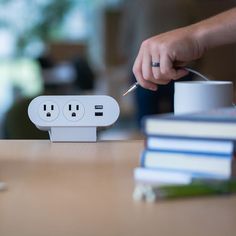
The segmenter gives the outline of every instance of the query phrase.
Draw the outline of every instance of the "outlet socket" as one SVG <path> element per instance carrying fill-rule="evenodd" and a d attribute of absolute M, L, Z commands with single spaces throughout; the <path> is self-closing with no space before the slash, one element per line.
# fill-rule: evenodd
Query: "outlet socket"
<path fill-rule="evenodd" d="M 51 101 L 45 101 L 40 104 L 38 108 L 39 117 L 43 120 L 49 122 L 54 121 L 58 116 L 60 112 L 59 113 L 59 108 L 57 104 L 55 102 Z"/>
<path fill-rule="evenodd" d="M 63 109 L 63 113 L 66 119 L 70 121 L 78 121 L 83 117 L 84 113 L 84 107 L 79 101 L 73 100 L 66 103 Z"/>

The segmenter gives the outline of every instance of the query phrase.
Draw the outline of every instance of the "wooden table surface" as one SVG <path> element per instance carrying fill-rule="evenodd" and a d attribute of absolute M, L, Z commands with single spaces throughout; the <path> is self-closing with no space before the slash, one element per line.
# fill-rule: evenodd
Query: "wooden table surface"
<path fill-rule="evenodd" d="M 0 180 L 7 182 L 8 190 L 0 193 L 0 236 L 103 236 L 146 236 L 153 235 L 168 236 L 172 235 L 179 236 L 199 236 L 203 235 L 210 236 L 236 236 L 236 197 L 214 197 L 163 201 L 156 203 L 137 202 L 132 199 L 132 194 L 134 187 L 133 176 L 133 170 L 139 163 L 139 155 L 143 147 L 143 141 L 121 141 L 90 143 L 56 143 L 52 144 L 48 141 L 9 141 L 1 140 L 0 145 Z"/>

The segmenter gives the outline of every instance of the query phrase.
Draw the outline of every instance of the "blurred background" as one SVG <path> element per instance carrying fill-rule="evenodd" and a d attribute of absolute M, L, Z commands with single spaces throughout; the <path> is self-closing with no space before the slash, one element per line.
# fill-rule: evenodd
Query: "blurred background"
<path fill-rule="evenodd" d="M 236 0 L 125 0 L 4 0 L 0 0 L 0 138 L 7 139 L 41 139 L 48 138 L 47 133 L 38 131 L 30 122 L 27 115 L 27 108 L 30 101 L 35 97 L 41 94 L 106 94 L 114 97 L 119 103 L 121 110 L 120 118 L 114 126 L 107 129 L 99 130 L 99 139 L 126 139 L 142 137 L 141 126 L 142 117 L 149 114 L 157 114 L 173 111 L 173 83 L 162 87 L 155 93 L 140 88 L 134 93 L 122 98 L 123 93 L 135 80 L 132 71 L 132 66 L 140 45 L 143 40 L 151 36 L 179 27 L 185 26 L 235 6 Z M 200 60 L 191 65 L 194 68 L 213 79 L 220 80 L 230 80 L 235 81 L 236 75 L 236 49 L 234 44 L 211 50 Z M 183 79 L 189 80 L 193 79 L 190 75 Z"/>

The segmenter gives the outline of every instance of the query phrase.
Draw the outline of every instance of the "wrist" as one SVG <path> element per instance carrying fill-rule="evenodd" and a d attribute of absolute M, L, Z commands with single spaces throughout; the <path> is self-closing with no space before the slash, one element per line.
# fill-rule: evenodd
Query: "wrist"
<path fill-rule="evenodd" d="M 210 35 L 208 27 L 204 27 L 198 24 L 194 24 L 193 26 L 192 24 L 192 33 L 194 40 L 197 45 L 200 56 L 202 55 L 212 47 L 212 42 L 210 42 Z"/>
<path fill-rule="evenodd" d="M 230 10 L 217 15 L 210 18 L 197 23 L 190 26 L 192 30 L 193 34 L 193 36 L 198 44 L 203 53 L 208 50 L 208 49 L 227 44 L 234 43 L 236 40 L 236 36 L 235 32 L 236 26 L 236 8 L 234 8 Z"/>

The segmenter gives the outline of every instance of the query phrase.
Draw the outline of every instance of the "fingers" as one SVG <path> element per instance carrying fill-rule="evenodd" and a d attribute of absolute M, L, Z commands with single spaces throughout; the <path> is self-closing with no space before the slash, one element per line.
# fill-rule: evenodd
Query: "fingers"
<path fill-rule="evenodd" d="M 136 78 L 142 87 L 147 88 L 153 90 L 157 87 L 158 84 L 168 84 L 172 80 L 176 80 L 188 74 L 188 71 L 181 67 L 176 67 L 176 62 L 178 61 L 182 64 L 181 60 L 177 60 L 176 55 L 177 55 L 173 50 L 170 45 L 166 44 L 166 40 L 162 40 L 162 37 L 157 36 L 149 39 L 143 42 L 141 46 L 137 57 L 134 64 L 133 71 Z M 151 64 L 152 62 L 156 63 L 160 63 L 160 67 L 152 67 Z"/>
<path fill-rule="evenodd" d="M 160 70 L 159 66 L 153 66 L 151 67 L 153 75 L 156 81 L 159 77 L 160 79 Z M 152 57 L 152 61 L 151 62 L 155 63 L 159 63 L 160 61 L 159 55 L 157 53 L 153 53 Z"/>
<path fill-rule="evenodd" d="M 188 71 L 183 68 L 178 67 L 174 68 L 171 59 L 166 56 L 162 56 L 159 60 L 159 56 L 155 55 L 150 56 L 147 52 L 140 52 L 134 64 L 133 71 L 134 74 L 137 80 L 140 84 L 142 87 L 153 90 L 156 90 L 158 84 L 163 85 L 167 84 L 172 80 L 176 80 L 188 74 Z M 157 62 L 160 61 L 160 67 L 152 67 L 151 64 L 153 62 Z"/>
<path fill-rule="evenodd" d="M 154 83 L 150 81 L 144 79 L 142 70 L 143 68 L 142 63 L 143 65 L 142 60 L 142 51 L 140 50 L 138 55 L 135 61 L 133 68 L 133 72 L 136 78 L 136 79 L 142 87 L 143 87 L 150 90 L 155 91 L 157 90 L 157 85 Z"/>
<path fill-rule="evenodd" d="M 151 62 L 155 60 L 157 62 L 159 61 L 159 57 L 156 57 L 156 59 L 152 59 L 149 52 L 141 47 L 135 61 L 133 68 L 133 72 L 136 78 L 136 79 L 142 87 L 155 91 L 157 90 L 158 84 L 166 84 L 170 82 L 170 80 L 165 78 L 163 80 L 163 75 L 161 75 L 159 67 L 153 67 L 151 66 Z"/>
<path fill-rule="evenodd" d="M 163 85 L 168 84 L 170 81 L 170 79 L 169 79 L 162 74 L 159 66 L 150 66 L 151 71 L 152 69 L 152 74 L 154 79 L 151 80 L 155 83 L 157 83 Z M 160 62 L 160 60 L 159 56 L 156 55 L 158 54 L 154 54 L 153 56 L 152 54 L 152 62 L 157 63 L 155 62 Z M 151 62 L 150 65 L 152 64 Z"/>
<path fill-rule="evenodd" d="M 176 76 L 172 79 L 175 80 L 179 79 L 189 74 L 189 72 L 187 70 L 183 69 L 177 69 L 176 72 Z"/>
<path fill-rule="evenodd" d="M 153 74 L 151 70 L 150 63 L 151 65 L 151 58 L 150 54 L 146 51 L 143 52 L 142 63 L 142 74 L 144 79 L 147 80 L 153 81 Z"/>
<path fill-rule="evenodd" d="M 151 66 L 152 62 L 159 62 L 159 57 L 156 57 L 155 61 L 151 58 L 150 54 L 146 51 L 145 52 L 144 50 L 142 60 L 143 58 L 142 65 L 142 75 L 144 80 L 151 82 L 155 84 L 165 84 L 169 83 L 170 80 L 166 79 L 167 78 L 163 79 L 163 75 L 161 75 L 159 67 L 153 67 Z"/>
<path fill-rule="evenodd" d="M 161 74 L 167 78 L 174 80 L 176 80 L 182 77 L 187 75 L 188 73 L 188 71 L 183 68 L 182 70 L 180 67 L 173 67 L 173 63 L 171 59 L 168 55 L 163 55 L 160 59 L 160 68 Z"/>
<path fill-rule="evenodd" d="M 153 67 L 151 66 L 151 62 L 160 62 L 158 54 L 155 54 L 155 52 L 152 56 L 151 53 L 144 46 L 140 48 L 138 55 L 136 58 L 133 68 L 133 72 L 136 78 L 136 79 L 142 87 L 149 89 L 154 91 L 157 90 L 157 85 L 160 84 L 164 85 L 169 83 L 171 79 L 165 76 L 161 71 L 159 67 Z"/>

